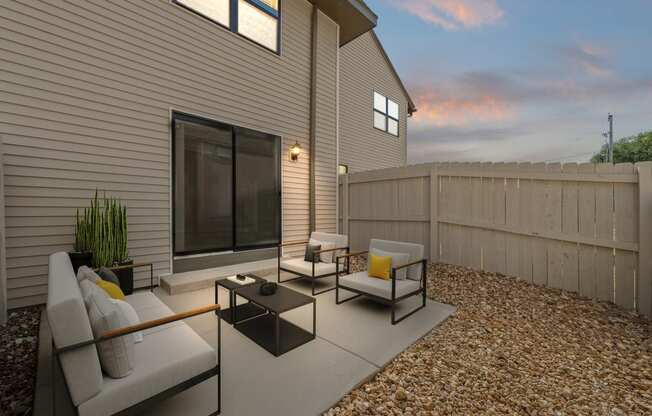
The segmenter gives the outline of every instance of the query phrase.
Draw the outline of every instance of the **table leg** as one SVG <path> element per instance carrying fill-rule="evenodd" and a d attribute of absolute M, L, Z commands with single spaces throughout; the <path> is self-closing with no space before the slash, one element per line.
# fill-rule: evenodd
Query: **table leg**
<path fill-rule="evenodd" d="M 236 297 L 235 292 L 236 291 L 232 290 L 230 292 L 231 318 L 232 324 L 235 325 L 235 309 Z"/>
<path fill-rule="evenodd" d="M 214 296 L 215 300 L 215 304 L 219 304 L 219 299 L 218 295 L 219 287 L 216 282 L 215 285 L 215 294 Z M 215 313 L 217 315 L 221 314 L 220 313 L 220 310 L 216 310 Z"/>
<path fill-rule="evenodd" d="M 316 338 L 316 299 L 313 299 L 313 338 Z"/>
<path fill-rule="evenodd" d="M 276 313 L 275 324 L 276 329 L 275 332 L 276 352 L 276 356 L 280 356 L 280 318 L 279 313 Z"/>

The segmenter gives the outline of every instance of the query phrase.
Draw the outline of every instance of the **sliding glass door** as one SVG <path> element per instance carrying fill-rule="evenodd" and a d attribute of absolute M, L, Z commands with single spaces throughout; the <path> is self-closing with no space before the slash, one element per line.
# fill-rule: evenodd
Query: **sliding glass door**
<path fill-rule="evenodd" d="M 236 127 L 235 132 L 236 179 L 235 242 L 237 248 L 243 248 L 261 246 L 268 246 L 279 242 L 280 238 L 280 156 L 279 141 L 278 137 Z"/>
<path fill-rule="evenodd" d="M 279 137 L 182 114 L 175 113 L 173 118 L 174 200 L 173 211 L 174 233 L 174 254 L 179 255 L 249 249 L 274 245 L 280 241 L 281 208 L 280 165 L 280 141 Z"/>

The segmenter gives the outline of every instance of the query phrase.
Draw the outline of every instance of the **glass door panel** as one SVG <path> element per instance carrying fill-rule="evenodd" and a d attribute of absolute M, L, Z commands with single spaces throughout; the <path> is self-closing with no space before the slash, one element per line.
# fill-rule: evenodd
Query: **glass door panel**
<path fill-rule="evenodd" d="M 185 254 L 228 250 L 233 248 L 233 140 L 231 127 L 214 123 L 207 123 L 187 117 L 176 116 L 174 126 L 174 165 L 175 173 L 174 196 L 174 254 Z"/>
<path fill-rule="evenodd" d="M 280 241 L 281 205 L 280 164 L 280 141 L 279 137 L 242 128 L 235 128 L 236 179 L 235 184 L 236 207 L 235 216 L 235 244 L 237 249 L 250 248 L 276 244 Z"/>

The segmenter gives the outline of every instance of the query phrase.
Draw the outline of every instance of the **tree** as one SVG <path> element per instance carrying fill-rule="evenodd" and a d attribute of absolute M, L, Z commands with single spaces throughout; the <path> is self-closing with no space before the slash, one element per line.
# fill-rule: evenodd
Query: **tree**
<path fill-rule="evenodd" d="M 652 131 L 648 131 L 634 136 L 627 137 L 617 140 L 614 144 L 613 154 L 615 163 L 620 163 L 629 162 L 633 163 L 641 161 L 652 161 Z M 608 149 L 607 144 L 602 146 L 601 150 L 592 157 L 591 161 L 595 163 L 603 163 L 608 161 Z"/>

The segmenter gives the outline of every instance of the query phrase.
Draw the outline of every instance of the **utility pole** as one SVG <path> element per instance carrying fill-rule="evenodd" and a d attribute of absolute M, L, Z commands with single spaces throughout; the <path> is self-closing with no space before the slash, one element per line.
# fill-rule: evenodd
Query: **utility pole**
<path fill-rule="evenodd" d="M 610 112 L 608 116 L 609 128 L 609 144 L 608 149 L 609 147 L 608 161 L 613 164 L 614 163 L 613 152 L 613 116 Z"/>

